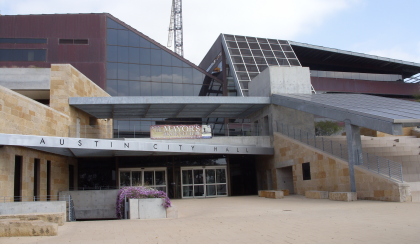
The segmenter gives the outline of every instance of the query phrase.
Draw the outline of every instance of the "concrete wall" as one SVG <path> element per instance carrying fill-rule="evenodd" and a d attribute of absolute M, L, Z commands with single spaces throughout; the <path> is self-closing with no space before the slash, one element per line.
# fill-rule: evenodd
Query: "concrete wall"
<path fill-rule="evenodd" d="M 76 219 L 105 219 L 116 218 L 116 203 L 118 192 L 120 190 L 91 190 L 87 191 L 64 191 L 60 192 L 60 196 L 63 195 L 71 195 L 72 199 L 73 199 Z"/>
<path fill-rule="evenodd" d="M 260 175 L 267 170 L 272 170 L 273 185 L 277 188 L 277 168 L 293 165 L 293 176 L 294 190 L 295 194 L 304 195 L 306 191 L 314 190 L 319 191 L 342 192 L 350 191 L 349 174 L 348 163 L 338 158 L 312 148 L 304 144 L 275 132 L 273 145 L 275 150 L 275 156 L 257 156 L 256 160 L 257 164 L 257 171 Z M 400 202 L 411 201 L 410 186 L 407 184 L 397 183 L 389 180 L 385 177 L 379 175 L 363 169 L 359 167 L 355 167 L 355 176 L 358 199 L 390 201 Z M 302 171 L 302 164 L 306 162 L 310 162 L 311 180 L 303 180 Z M 259 188 L 267 189 L 266 184 Z"/>
<path fill-rule="evenodd" d="M 0 85 L 13 90 L 50 90 L 50 78 L 51 68 L 0 68 Z"/>
<path fill-rule="evenodd" d="M 20 214 L 43 213 L 66 213 L 66 201 L 39 201 L 37 202 L 12 202 L 0 203 L 0 215 L 14 215 Z"/>

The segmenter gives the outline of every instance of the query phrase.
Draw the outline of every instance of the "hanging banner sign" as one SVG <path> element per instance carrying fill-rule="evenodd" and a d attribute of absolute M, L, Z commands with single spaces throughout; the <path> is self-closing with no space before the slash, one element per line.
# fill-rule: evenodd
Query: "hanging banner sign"
<path fill-rule="evenodd" d="M 201 125 L 195 124 L 197 125 L 154 125 L 150 127 L 150 138 L 153 139 L 208 139 L 212 138 L 211 127 L 208 125 Z"/>

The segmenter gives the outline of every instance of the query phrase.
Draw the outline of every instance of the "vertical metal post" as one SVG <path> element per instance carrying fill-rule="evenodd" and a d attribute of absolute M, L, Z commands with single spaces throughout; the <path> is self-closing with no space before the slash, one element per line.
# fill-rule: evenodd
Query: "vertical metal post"
<path fill-rule="evenodd" d="M 324 138 L 322 136 L 322 150 L 325 151 L 324 146 Z"/>
<path fill-rule="evenodd" d="M 377 157 L 377 163 L 378 175 L 380 173 L 379 162 L 379 157 Z"/>
<path fill-rule="evenodd" d="M 332 140 L 330 140 L 331 144 L 331 154 L 335 155 L 333 153 L 333 144 Z"/>
<path fill-rule="evenodd" d="M 389 175 L 390 179 L 391 177 L 391 171 L 390 164 L 389 160 L 387 160 L 388 161 Z"/>
<path fill-rule="evenodd" d="M 33 201 L 36 201 L 36 196 L 33 196 Z"/>
<path fill-rule="evenodd" d="M 69 195 L 69 221 L 71 221 L 72 220 L 71 215 L 71 195 Z"/>

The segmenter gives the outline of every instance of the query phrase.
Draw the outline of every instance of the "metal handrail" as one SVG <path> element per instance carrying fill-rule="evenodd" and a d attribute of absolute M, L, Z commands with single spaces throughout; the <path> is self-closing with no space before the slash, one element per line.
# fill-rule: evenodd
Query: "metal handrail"
<path fill-rule="evenodd" d="M 348 151 L 347 146 L 329 139 L 322 137 L 317 137 L 314 133 L 310 133 L 276 121 L 276 131 L 284 135 L 299 141 L 305 144 L 340 158 L 348 162 Z M 356 162 L 356 165 L 363 168 L 375 173 L 385 176 L 394 181 L 403 182 L 403 177 L 402 164 L 371 154 L 362 151 L 362 155 L 363 159 L 361 162 Z"/>

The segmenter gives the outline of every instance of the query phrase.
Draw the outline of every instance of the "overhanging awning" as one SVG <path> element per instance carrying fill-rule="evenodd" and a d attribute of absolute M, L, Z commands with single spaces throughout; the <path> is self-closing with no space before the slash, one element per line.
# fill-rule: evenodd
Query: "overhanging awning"
<path fill-rule="evenodd" d="M 244 118 L 270 104 L 272 99 L 268 97 L 220 97 L 208 96 L 204 97 L 192 96 L 156 96 L 142 97 L 73 97 L 69 99 L 69 104 L 99 119 L 111 118 L 115 119 L 138 118 L 236 118 Z"/>

